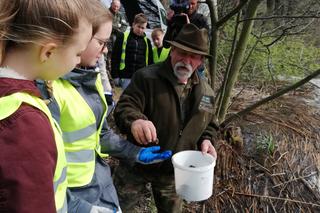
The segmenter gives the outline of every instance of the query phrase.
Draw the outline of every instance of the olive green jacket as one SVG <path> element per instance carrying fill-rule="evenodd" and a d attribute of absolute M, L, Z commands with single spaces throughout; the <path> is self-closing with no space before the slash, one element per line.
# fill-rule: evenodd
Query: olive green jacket
<path fill-rule="evenodd" d="M 131 134 L 131 126 L 132 122 L 138 119 L 143 119 L 152 121 L 156 128 L 160 146 L 162 150 L 171 150 L 175 153 L 184 150 L 193 150 L 198 148 L 204 139 L 212 140 L 212 137 L 215 137 L 214 108 L 213 110 L 214 95 L 213 91 L 204 78 L 199 78 L 196 72 L 193 74 L 192 79 L 196 79 L 196 83 L 193 86 L 190 94 L 193 105 L 191 108 L 188 122 L 183 126 L 180 115 L 181 107 L 180 101 L 173 84 L 177 81 L 173 73 L 172 68 L 169 57 L 165 62 L 152 65 L 139 70 L 133 76 L 131 83 L 123 93 L 118 102 L 114 112 L 115 121 L 121 132 L 127 135 L 129 141 L 137 144 Z M 167 162 L 159 164 L 166 164 L 171 165 L 170 159 Z"/>

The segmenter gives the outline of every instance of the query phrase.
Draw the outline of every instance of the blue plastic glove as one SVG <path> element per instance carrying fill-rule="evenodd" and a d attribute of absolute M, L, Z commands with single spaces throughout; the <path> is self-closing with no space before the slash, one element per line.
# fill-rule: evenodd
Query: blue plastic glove
<path fill-rule="evenodd" d="M 142 164 L 151 164 L 160 162 L 165 160 L 171 157 L 172 156 L 172 152 L 171 150 L 167 150 L 163 152 L 157 152 L 160 150 L 160 146 L 150 146 L 152 147 L 142 148 L 141 148 L 139 153 L 138 154 L 137 159 L 138 157 L 137 162 L 138 162 Z"/>

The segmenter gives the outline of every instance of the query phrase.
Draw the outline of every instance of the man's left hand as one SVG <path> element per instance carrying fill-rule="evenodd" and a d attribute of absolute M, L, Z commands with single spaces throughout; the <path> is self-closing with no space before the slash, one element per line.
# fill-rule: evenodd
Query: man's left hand
<path fill-rule="evenodd" d="M 211 155 L 216 158 L 217 158 L 217 154 L 215 149 L 210 140 L 206 139 L 201 143 L 201 149 L 202 153 L 207 153 Z"/>

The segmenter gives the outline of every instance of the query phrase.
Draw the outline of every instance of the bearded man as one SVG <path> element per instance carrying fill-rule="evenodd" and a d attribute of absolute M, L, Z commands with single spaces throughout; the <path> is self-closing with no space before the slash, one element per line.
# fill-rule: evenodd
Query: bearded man
<path fill-rule="evenodd" d="M 114 111 L 115 121 L 121 132 L 127 135 L 127 139 L 137 145 L 144 146 L 150 146 L 158 143 L 162 150 L 171 150 L 175 153 L 184 150 L 199 150 L 204 153 L 208 153 L 216 157 L 216 151 L 212 144 L 215 140 L 214 109 L 214 95 L 213 91 L 206 81 L 198 75 L 195 71 L 202 63 L 205 57 L 211 57 L 208 53 L 208 34 L 205 28 L 200 29 L 193 24 L 185 24 L 174 41 L 168 41 L 171 46 L 171 53 L 166 61 L 143 68 L 135 73 L 129 85 L 123 93 Z M 153 195 L 158 212 L 182 212 L 182 200 L 177 195 L 175 191 L 173 166 L 170 159 L 153 165 L 138 165 L 130 166 L 130 163 L 121 162 L 115 173 L 115 184 L 119 195 L 121 206 L 124 212 L 130 212 L 143 196 L 143 191 L 146 183 L 151 183 Z"/>

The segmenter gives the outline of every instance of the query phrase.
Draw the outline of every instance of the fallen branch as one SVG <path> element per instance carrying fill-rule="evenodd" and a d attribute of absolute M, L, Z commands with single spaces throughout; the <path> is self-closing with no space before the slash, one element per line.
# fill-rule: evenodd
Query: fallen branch
<path fill-rule="evenodd" d="M 314 207 L 319 207 L 320 209 L 320 205 L 315 203 L 313 203 L 302 201 L 292 199 L 277 197 L 261 195 L 253 194 L 247 194 L 238 192 L 234 192 L 233 194 L 242 195 L 244 196 L 255 197 L 263 199 L 268 199 L 279 200 L 287 202 L 298 203 L 296 204 L 310 205 Z"/>

